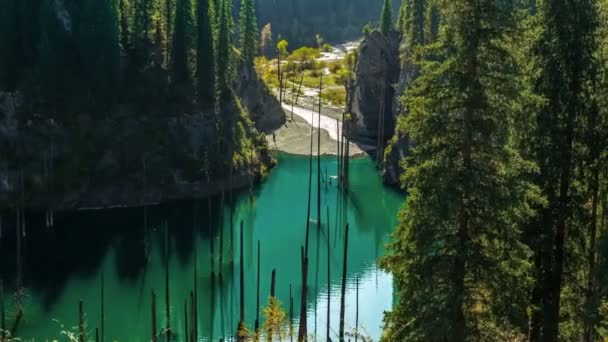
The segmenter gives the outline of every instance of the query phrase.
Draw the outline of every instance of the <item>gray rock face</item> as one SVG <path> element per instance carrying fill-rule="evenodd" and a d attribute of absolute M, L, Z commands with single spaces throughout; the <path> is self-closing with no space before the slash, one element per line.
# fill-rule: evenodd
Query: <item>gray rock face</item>
<path fill-rule="evenodd" d="M 386 184 L 395 185 L 399 185 L 400 181 L 400 176 L 403 172 L 402 161 L 406 157 L 411 146 L 411 143 L 406 133 L 400 132 L 397 126 L 395 131 L 387 147 L 384 164 L 382 172 L 383 179 Z M 397 113 L 397 122 L 401 116 L 406 116 L 408 112 L 403 108 L 399 98 L 419 75 L 419 67 L 414 65 L 402 65 L 402 68 L 397 85 L 394 103 L 394 112 Z"/>
<path fill-rule="evenodd" d="M 237 79 L 237 92 L 241 98 L 241 102 L 247 109 L 257 129 L 265 133 L 269 133 L 274 131 L 284 124 L 286 119 L 283 111 L 279 102 L 271 93 L 267 86 L 262 82 L 253 68 L 247 66 L 240 69 Z"/>
<path fill-rule="evenodd" d="M 370 33 L 361 44 L 358 50 L 358 58 L 355 73 L 355 78 L 349 88 L 349 95 L 348 108 L 353 118 L 353 123 L 351 127 L 352 139 L 357 140 L 375 145 L 378 137 L 380 112 L 382 104 L 384 104 L 384 130 L 383 135 L 386 142 L 394 132 L 396 112 L 394 110 L 395 86 L 398 82 L 400 73 L 399 50 L 400 38 L 398 32 L 390 32 L 387 36 L 376 30 Z M 381 99 L 384 94 L 384 100 Z"/>

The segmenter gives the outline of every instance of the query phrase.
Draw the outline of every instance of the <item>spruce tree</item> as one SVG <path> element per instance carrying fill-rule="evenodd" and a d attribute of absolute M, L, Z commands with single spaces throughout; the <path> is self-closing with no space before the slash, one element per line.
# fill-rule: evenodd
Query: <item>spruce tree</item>
<path fill-rule="evenodd" d="M 560 0 L 545 0 L 537 3 L 540 34 L 531 57 L 539 60 L 540 69 L 534 84 L 537 94 L 543 98 L 543 105 L 535 118 L 535 129 L 530 137 L 531 154 L 540 167 L 541 173 L 535 180 L 547 198 L 548 204 L 540 209 L 533 222 L 530 237 L 536 252 L 535 258 L 537 281 L 531 304 L 534 309 L 531 314 L 529 336 L 531 341 L 550 341 L 579 339 L 577 336 L 565 336 L 559 332 L 564 305 L 563 294 L 580 285 L 567 283 L 565 275 L 567 269 L 582 267 L 573 265 L 583 245 L 574 235 L 581 235 L 586 228 L 579 216 L 590 202 L 582 185 L 587 182 L 584 170 L 579 168 L 591 147 L 581 138 L 588 135 L 588 127 L 593 101 L 586 86 L 592 82 L 596 71 L 593 57 L 596 16 L 594 0 L 585 0 L 572 2 Z"/>
<path fill-rule="evenodd" d="M 17 20 L 18 16 L 16 0 L 6 0 L 3 5 L 2 11 L 0 11 L 0 46 L 3 48 L 0 48 L 0 90 L 7 90 L 11 91 L 16 88 L 19 80 L 19 71 L 21 67 L 20 62 L 20 35 Z"/>
<path fill-rule="evenodd" d="M 385 35 L 389 33 L 392 28 L 393 24 L 392 23 L 392 1 L 390 0 L 384 0 L 380 19 L 380 28 L 381 32 L 385 34 Z"/>
<path fill-rule="evenodd" d="M 155 30 L 158 19 L 156 18 L 157 0 L 134 0 L 133 40 L 134 47 L 138 50 L 139 53 L 146 53 L 146 51 L 152 44 L 154 42 Z"/>
<path fill-rule="evenodd" d="M 407 20 L 408 9 L 410 2 L 409 0 L 402 0 L 399 10 L 398 16 L 395 25 L 395 30 L 403 34 L 405 31 Z"/>
<path fill-rule="evenodd" d="M 534 164 L 523 159 L 513 145 L 514 108 L 520 104 L 518 78 L 511 55 L 505 48 L 513 12 L 501 7 L 494 0 L 454 0 L 446 4 L 442 16 L 446 24 L 440 42 L 429 46 L 419 58 L 421 74 L 404 96 L 406 116 L 402 130 L 414 141 L 402 178 L 410 196 L 400 214 L 399 225 L 381 265 L 394 274 L 397 300 L 392 311 L 387 315 L 384 336 L 385 341 L 442 341 L 497 340 L 499 334 L 511 332 L 522 334 L 526 316 L 527 294 L 532 284 L 529 261 L 530 250 L 521 240 L 520 226 L 533 213 L 529 205 L 540 200 L 538 189 L 525 178 L 535 170 Z"/>
<path fill-rule="evenodd" d="M 222 0 L 221 2 L 219 20 L 218 43 L 217 61 L 218 71 L 218 86 L 220 93 L 220 97 L 221 101 L 225 101 L 231 88 L 232 70 L 232 30 L 233 26 L 232 15 L 232 7 L 231 0 Z"/>
<path fill-rule="evenodd" d="M 241 4 L 239 25 L 240 31 L 240 44 L 243 63 L 246 65 L 253 65 L 253 61 L 258 47 L 257 40 L 258 42 L 258 31 L 254 0 L 242 0 Z"/>
<path fill-rule="evenodd" d="M 174 84 L 180 87 L 190 87 L 193 73 L 191 56 L 193 55 L 195 39 L 194 33 L 194 14 L 191 0 L 177 0 L 176 2 L 171 57 L 171 70 L 172 80 Z"/>
<path fill-rule="evenodd" d="M 204 105 L 210 105 L 214 103 L 215 97 L 215 51 L 214 42 L 213 25 L 215 15 L 213 5 L 209 3 L 214 0 L 199 0 L 197 8 L 198 27 L 197 46 L 197 87 L 199 104 Z"/>
<path fill-rule="evenodd" d="M 102 99 L 105 103 L 112 100 L 116 94 L 116 86 L 118 82 L 120 58 L 119 35 L 116 0 L 84 0 L 80 14 L 79 29 L 79 39 L 78 44 L 79 48 L 83 75 L 88 88 L 94 98 Z"/>

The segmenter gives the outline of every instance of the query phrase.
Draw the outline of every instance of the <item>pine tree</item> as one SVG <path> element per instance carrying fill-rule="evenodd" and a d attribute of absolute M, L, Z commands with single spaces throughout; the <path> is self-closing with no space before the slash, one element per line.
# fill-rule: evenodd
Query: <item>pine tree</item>
<path fill-rule="evenodd" d="M 41 32 L 38 56 L 45 56 L 39 59 L 37 68 L 37 72 L 42 92 L 47 100 L 56 100 L 60 97 L 68 95 L 70 90 L 69 87 L 76 83 L 75 74 L 81 74 L 74 68 L 78 65 L 77 52 L 74 50 L 70 35 L 72 27 L 60 21 L 55 13 L 54 0 L 44 0 L 41 5 L 40 12 L 40 24 Z"/>
<path fill-rule="evenodd" d="M 0 50 L 0 89 L 5 90 L 14 90 L 17 86 L 19 79 L 19 71 L 21 67 L 20 62 L 20 37 L 17 20 L 18 12 L 16 0 L 6 0 L 3 5 L 3 8 L 0 12 L 0 46 L 2 47 Z"/>
<path fill-rule="evenodd" d="M 134 46 L 140 53 L 144 53 L 151 46 L 155 39 L 154 38 L 156 32 L 155 28 L 158 20 L 156 11 L 157 9 L 157 0 L 134 0 L 133 41 Z"/>
<path fill-rule="evenodd" d="M 116 86 L 118 82 L 120 58 L 119 35 L 117 12 L 117 4 L 115 0 L 85 0 L 80 14 L 79 31 L 79 45 L 82 70 L 82 74 L 86 78 L 85 82 L 93 97 L 101 99 L 106 103 L 112 100 L 116 94 Z"/>
<path fill-rule="evenodd" d="M 399 10 L 398 16 L 395 25 L 395 30 L 403 34 L 405 32 L 407 20 L 407 16 L 409 11 L 408 9 L 411 2 L 408 0 L 402 0 Z"/>
<path fill-rule="evenodd" d="M 199 0 L 197 10 L 198 23 L 197 60 L 197 85 L 199 104 L 204 105 L 210 105 L 214 103 L 215 97 L 215 80 L 216 76 L 215 67 L 215 51 L 214 42 L 213 25 L 215 14 L 213 6 L 209 4 L 211 0 Z"/>
<path fill-rule="evenodd" d="M 400 213 L 400 223 L 381 265 L 394 274 L 397 300 L 392 312 L 387 315 L 384 339 L 388 341 L 443 341 L 496 340 L 499 334 L 522 333 L 526 317 L 527 294 L 532 284 L 529 261 L 530 251 L 521 241 L 520 225 L 533 213 L 529 205 L 540 200 L 539 191 L 524 177 L 535 170 L 533 163 L 525 161 L 514 147 L 512 134 L 514 111 L 520 101 L 517 73 L 513 69 L 513 59 L 505 48 L 506 34 L 512 26 L 512 11 L 499 7 L 494 0 L 454 0 L 446 4 L 442 17 L 446 27 L 439 42 L 428 47 L 420 58 L 421 74 L 404 96 L 404 105 L 407 112 L 403 130 L 415 142 L 406 161 L 406 171 L 402 178 L 409 194 L 407 204 Z"/>
<path fill-rule="evenodd" d="M 191 0 L 177 0 L 175 10 L 174 25 L 171 56 L 171 70 L 172 80 L 174 84 L 180 87 L 190 87 L 192 80 L 192 53 L 194 49 L 195 38 L 194 33 L 194 14 Z"/>
<path fill-rule="evenodd" d="M 132 11 L 131 2 L 128 0 L 119 0 L 120 36 L 120 41 L 121 45 L 124 50 L 129 50 L 131 47 L 131 38 L 132 30 L 131 25 Z"/>
<path fill-rule="evenodd" d="M 534 243 L 537 280 L 532 299 L 533 312 L 531 316 L 529 336 L 531 341 L 556 341 L 561 338 L 568 340 L 580 338 L 577 336 L 565 336 L 560 334 L 560 326 L 564 291 L 578 286 L 566 282 L 565 273 L 567 269 L 582 267 L 573 265 L 582 246 L 572 234 L 581 235 L 586 228 L 579 216 L 588 202 L 583 185 L 588 181 L 579 166 L 584 160 L 588 150 L 582 137 L 588 135 L 586 124 L 590 119 L 592 100 L 586 87 L 593 79 L 595 72 L 593 56 L 596 15 L 594 1 L 588 0 L 572 2 L 560 0 L 546 0 L 538 3 L 538 21 L 541 32 L 532 57 L 539 59 L 540 70 L 534 84 L 538 95 L 544 98 L 544 105 L 536 116 L 535 129 L 530 138 L 531 153 L 540 167 L 541 174 L 535 179 L 550 203 L 540 209 L 532 224 L 533 228 L 530 240 Z"/>
<path fill-rule="evenodd" d="M 233 26 L 232 15 L 232 5 L 230 0 L 222 0 L 219 19 L 218 44 L 217 60 L 218 72 L 218 87 L 221 95 L 220 96 L 222 102 L 228 97 L 231 86 L 232 72 L 232 30 Z"/>
<path fill-rule="evenodd" d="M 393 24 L 392 23 L 392 1 L 390 0 L 384 0 L 381 14 L 380 23 L 380 28 L 381 32 L 385 34 L 385 35 L 389 33 L 389 32 L 392 28 Z"/>
<path fill-rule="evenodd" d="M 243 63 L 247 65 L 253 65 L 253 61 L 257 51 L 258 31 L 254 0 L 242 0 L 241 4 L 239 25 L 240 29 L 240 44 Z"/>

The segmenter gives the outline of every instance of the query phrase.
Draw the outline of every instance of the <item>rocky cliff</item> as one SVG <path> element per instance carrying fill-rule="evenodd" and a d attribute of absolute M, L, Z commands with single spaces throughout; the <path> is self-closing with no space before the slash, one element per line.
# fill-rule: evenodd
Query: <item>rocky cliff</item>
<path fill-rule="evenodd" d="M 348 112 L 352 115 L 351 136 L 353 140 L 376 146 L 378 139 L 381 112 L 384 114 L 383 121 L 384 130 L 381 134 L 385 142 L 391 137 L 394 131 L 396 119 L 395 100 L 395 89 L 400 73 L 399 50 L 400 38 L 398 32 L 390 32 L 387 36 L 376 30 L 370 33 L 359 46 L 354 78 L 349 87 Z"/>

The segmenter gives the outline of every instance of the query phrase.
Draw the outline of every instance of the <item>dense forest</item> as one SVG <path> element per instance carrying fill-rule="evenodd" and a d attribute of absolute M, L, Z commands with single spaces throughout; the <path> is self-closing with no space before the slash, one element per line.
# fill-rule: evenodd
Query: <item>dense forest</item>
<path fill-rule="evenodd" d="M 240 19 L 234 23 L 232 1 L 148 0 L 109 0 L 105 1 L 43 0 L 13 1 L 5 0 L 0 26 L 0 89 L 9 91 L 20 89 L 30 96 L 30 105 L 44 105 L 45 111 L 52 107 L 66 111 L 86 108 L 90 111 L 106 114 L 120 105 L 135 113 L 165 111 L 169 108 L 213 108 L 217 99 L 228 96 L 237 70 L 244 65 L 252 65 L 254 53 L 257 49 L 257 26 L 254 1 L 242 1 Z M 237 53 L 234 47 L 241 48 Z"/>
<path fill-rule="evenodd" d="M 394 309 L 386 316 L 385 341 L 604 341 L 608 336 L 608 142 L 608 3 L 604 0 L 545 0 L 528 2 L 481 0 L 462 0 L 443 2 L 427 0 L 404 0 L 392 26 L 386 0 L 381 27 L 385 32 L 393 26 L 402 33 L 401 59 L 403 71 L 415 80 L 406 85 L 398 126 L 401 136 L 410 137 L 410 150 L 403 167 L 402 182 L 409 196 L 383 265 L 395 275 L 397 300 Z"/>
<path fill-rule="evenodd" d="M 395 305 L 385 318 L 383 341 L 606 341 L 608 331 L 608 0 L 540 0 L 536 1 L 490 0 L 403 0 L 396 9 L 392 0 L 308 1 L 243 0 L 236 6 L 229 0 L 4 0 L 0 20 L 0 90 L 21 90 L 27 97 L 27 113 L 57 112 L 65 122 L 77 119 L 70 114 L 86 111 L 96 118 L 128 114 L 157 115 L 172 111 L 218 111 L 234 101 L 234 83 L 243 68 L 251 69 L 269 41 L 271 55 L 280 35 L 297 45 L 319 43 L 319 34 L 332 41 L 355 37 L 367 21 L 379 18 L 377 28 L 385 37 L 399 33 L 403 89 L 397 121 L 397 135 L 408 139 L 409 153 L 402 163 L 401 183 L 408 196 L 386 254 L 381 260 L 382 267 L 394 276 Z M 217 129 L 233 132 L 235 122 L 220 116 Z M 362 32 L 369 35 L 371 25 Z"/>
<path fill-rule="evenodd" d="M 288 40 L 292 47 L 307 45 L 311 46 L 316 43 L 315 37 L 318 33 L 329 42 L 335 43 L 359 38 L 363 27 L 369 23 L 375 24 L 380 16 L 380 0 L 291 0 L 287 1 L 269 0 L 258 0 L 257 5 L 260 25 L 271 24 L 275 39 L 281 37 Z M 394 8 L 398 8 L 400 0 L 393 0 Z"/>

